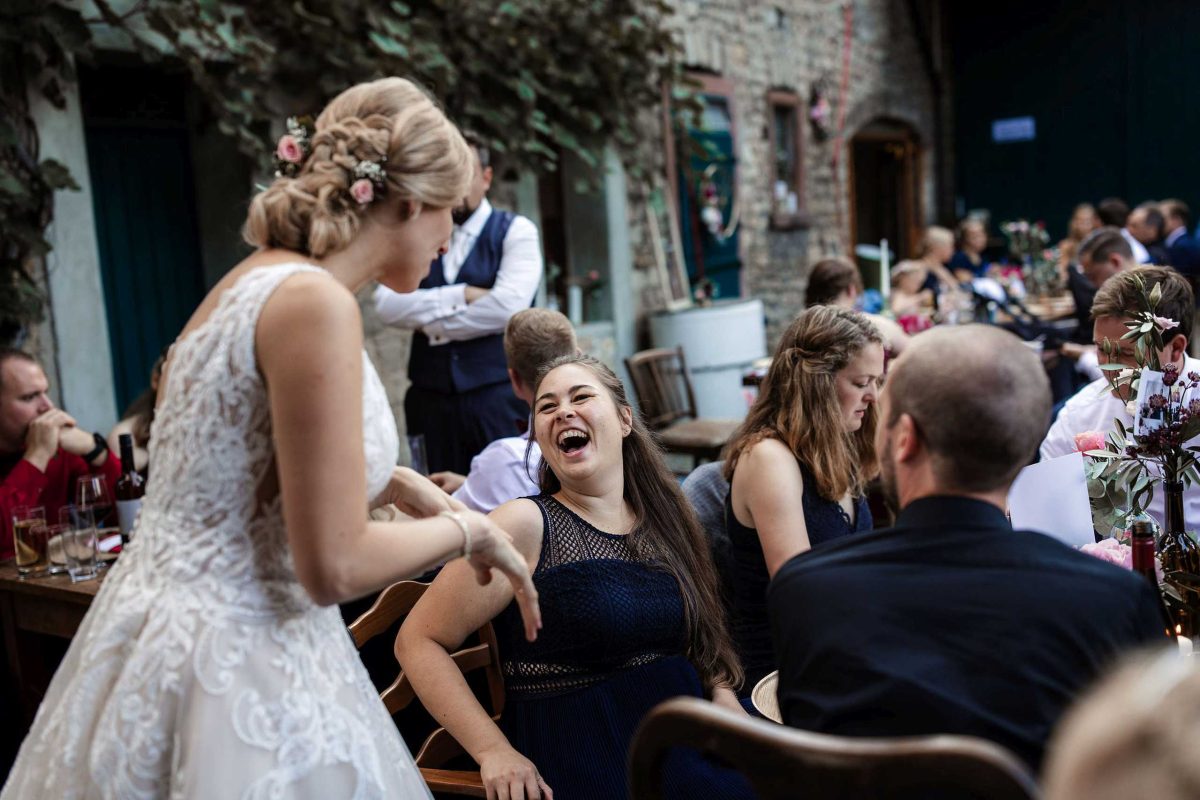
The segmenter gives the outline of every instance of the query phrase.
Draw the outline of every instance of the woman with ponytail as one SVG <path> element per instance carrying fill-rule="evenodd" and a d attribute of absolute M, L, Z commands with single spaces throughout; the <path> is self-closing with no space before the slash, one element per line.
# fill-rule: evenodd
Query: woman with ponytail
<path fill-rule="evenodd" d="M 733 562 L 731 622 L 737 650 L 746 670 L 745 695 L 758 681 L 777 668 L 766 613 L 766 590 L 770 579 L 787 560 L 825 541 L 872 528 L 872 518 L 865 499 L 866 485 L 879 471 L 873 441 L 877 419 L 876 396 L 884 371 L 884 354 L 881 334 L 864 314 L 832 306 L 814 306 L 801 313 L 782 336 L 756 402 L 726 449 L 725 475 L 732 485 L 726 503 L 726 523 L 732 544 Z"/>
<path fill-rule="evenodd" d="M 588 356 L 564 356 L 543 368 L 534 393 L 533 432 L 542 453 L 539 496 L 512 501 L 491 513 L 494 521 L 513 535 L 516 548 L 525 556 L 538 591 L 546 628 L 535 643 L 524 640 L 511 588 L 498 581 L 482 586 L 459 564 L 448 565 L 406 620 L 397 641 L 397 653 L 421 701 L 479 764 L 489 797 L 564 798 L 571 800 L 615 800 L 626 796 L 625 779 L 628 748 L 640 719 L 657 703 L 677 695 L 703 696 L 740 711 L 734 691 L 742 674 L 728 635 L 707 542 L 651 434 L 629 404 L 620 380 L 605 366 Z M 495 623 L 506 686 L 506 704 L 498 726 L 481 707 L 448 656 L 469 634 L 491 619 Z M 664 790 L 669 798 L 747 797 L 748 787 L 734 774 L 714 768 L 693 755 L 673 757 L 665 772 Z"/>

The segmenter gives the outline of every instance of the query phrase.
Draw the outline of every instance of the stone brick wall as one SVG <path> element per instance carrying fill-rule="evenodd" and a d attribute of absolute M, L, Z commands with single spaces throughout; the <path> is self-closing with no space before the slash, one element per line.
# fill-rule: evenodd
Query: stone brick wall
<path fill-rule="evenodd" d="M 812 222 L 806 230 L 774 231 L 770 229 L 772 162 L 768 133 L 768 89 L 789 90 L 807 100 L 812 85 L 819 80 L 826 87 L 834 125 L 845 101 L 844 144 L 863 126 L 882 118 L 904 122 L 915 130 L 922 149 L 922 208 L 925 219 L 933 218 L 936 155 L 933 151 L 934 96 L 906 4 L 887 0 L 854 0 L 850 67 L 847 98 L 840 97 L 844 22 L 842 0 L 783 0 L 770 6 L 749 0 L 679 0 L 676 21 L 688 67 L 732 81 L 741 210 L 740 241 L 743 295 L 760 297 L 765 303 L 770 344 L 802 307 L 808 265 L 823 256 L 848 254 L 850 230 L 849 151 L 844 145 L 835 171 L 836 136 L 819 143 L 806 122 L 801 146 L 804 170 L 801 204 Z M 642 313 L 660 308 L 663 300 L 645 227 L 640 187 L 631 187 L 630 225 L 634 228 L 637 302 Z M 658 138 L 648 137 L 646 160 L 661 169 L 662 127 L 658 124 Z"/>

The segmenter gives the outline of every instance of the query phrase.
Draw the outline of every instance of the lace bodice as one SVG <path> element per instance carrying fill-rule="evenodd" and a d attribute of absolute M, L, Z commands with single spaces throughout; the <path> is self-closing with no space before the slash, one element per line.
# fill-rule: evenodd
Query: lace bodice
<path fill-rule="evenodd" d="M 209 318 L 174 345 L 150 442 L 151 476 L 132 541 L 109 572 L 52 682 L 0 799 L 34 798 L 149 800 L 220 797 L 259 800 L 297 797 L 426 798 L 430 795 L 358 658 L 336 607 L 317 607 L 297 580 L 281 510 L 266 386 L 256 366 L 254 335 L 260 312 L 272 291 L 291 275 L 318 268 L 302 263 L 251 269 L 223 294 Z M 375 495 L 385 487 L 399 449 L 395 424 L 381 384 L 364 353 L 363 376 L 364 441 L 368 492 Z"/>
<path fill-rule="evenodd" d="M 652 560 L 638 557 L 629 546 L 629 537 L 600 531 L 549 495 L 532 498 L 541 510 L 544 522 L 541 552 L 533 576 L 542 612 L 543 629 L 532 644 L 524 639 L 521 617 L 514 602 L 493 621 L 500 647 L 506 690 L 510 696 L 548 696 L 578 690 L 601 682 L 630 669 L 686 652 L 686 634 L 683 600 L 676 578 Z"/>
<path fill-rule="evenodd" d="M 176 586 L 186 584 L 215 601 L 252 614 L 284 604 L 300 610 L 309 602 L 295 578 L 275 477 L 274 451 L 265 383 L 257 367 L 254 336 L 259 313 L 272 292 L 289 276 L 319 268 L 302 264 L 283 264 L 249 270 L 222 297 L 210 317 L 172 346 L 163 400 L 155 419 L 150 442 L 150 459 L 154 465 L 134 541 L 139 565 Z M 384 490 L 398 455 L 398 436 L 385 392 L 365 352 L 363 356 L 363 417 L 369 498 Z"/>

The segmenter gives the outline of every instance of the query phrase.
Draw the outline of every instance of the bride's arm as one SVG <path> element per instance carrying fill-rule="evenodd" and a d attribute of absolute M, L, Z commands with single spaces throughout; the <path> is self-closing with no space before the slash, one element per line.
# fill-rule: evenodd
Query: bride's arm
<path fill-rule="evenodd" d="M 368 522 L 362 412 L 362 327 L 357 303 L 352 294 L 328 275 L 300 274 L 285 280 L 266 303 L 258 322 L 255 339 L 258 363 L 267 386 L 285 523 L 299 581 L 318 604 L 335 604 L 366 594 L 423 571 L 463 552 L 464 533 L 455 519 L 441 517 L 405 522 Z M 484 516 L 461 511 L 471 535 L 472 566 L 485 571 L 494 565 L 510 579 L 526 616 L 527 632 L 537 630 L 536 599 L 524 560 L 513 548 L 506 534 Z"/>

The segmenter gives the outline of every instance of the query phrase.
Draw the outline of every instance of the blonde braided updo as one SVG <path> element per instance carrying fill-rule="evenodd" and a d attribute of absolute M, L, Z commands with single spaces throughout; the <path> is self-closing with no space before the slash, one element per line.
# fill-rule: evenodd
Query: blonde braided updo
<path fill-rule="evenodd" d="M 308 153 L 294 177 L 280 176 L 252 199 L 242 235 L 252 246 L 285 248 L 318 258 L 344 248 L 356 235 L 368 209 L 398 199 L 436 208 L 456 207 L 466 194 L 474 169 L 474 154 L 460 133 L 429 96 L 411 81 L 392 77 L 356 85 L 334 98 L 317 118 Z M 350 194 L 355 166 L 364 161 L 382 163 L 386 177 L 384 195 L 370 205 L 359 204 Z"/>

